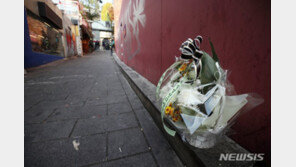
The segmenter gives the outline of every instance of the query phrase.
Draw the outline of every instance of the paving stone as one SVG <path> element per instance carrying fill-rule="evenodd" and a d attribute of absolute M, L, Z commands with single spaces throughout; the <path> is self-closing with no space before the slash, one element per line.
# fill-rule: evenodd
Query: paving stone
<path fill-rule="evenodd" d="M 161 166 L 183 166 L 182 162 L 180 160 L 165 138 L 160 130 L 154 122 L 148 111 L 146 110 L 140 100 L 137 96 L 133 96 L 136 94 L 130 94 L 132 95 L 128 95 L 129 100 L 143 130 L 148 142 L 152 149 L 152 153 L 153 153 L 158 165 Z M 155 87 L 147 85 L 149 81 L 145 81 L 138 79 L 140 78 L 137 73 L 132 79 L 136 82 L 142 91 L 144 91 L 144 94 L 148 96 L 148 98 L 154 102 L 156 102 L 155 92 L 154 94 Z"/>
<path fill-rule="evenodd" d="M 87 92 L 85 96 L 86 97 L 88 98 L 86 99 L 91 99 L 102 98 L 106 98 L 108 94 L 108 93 L 107 89 L 105 92 Z"/>
<path fill-rule="evenodd" d="M 43 101 L 35 105 L 29 109 L 24 113 L 25 121 L 25 123 L 40 123 L 45 120 L 52 114 L 53 114 L 54 110 L 58 108 L 59 107 L 64 107 L 65 103 L 62 101 Z"/>
<path fill-rule="evenodd" d="M 83 106 L 86 102 L 87 101 L 83 101 L 77 100 L 78 101 L 74 100 L 70 100 L 72 101 L 67 101 L 68 104 L 72 106 Z"/>
<path fill-rule="evenodd" d="M 124 167 L 155 167 L 157 166 L 151 154 L 149 153 L 142 153 L 137 155 L 124 158 L 123 158 L 116 160 L 111 161 L 92 167 L 119 167 L 117 166 Z"/>
<path fill-rule="evenodd" d="M 78 166 L 82 165 L 86 165 L 101 162 L 105 160 L 106 160 L 106 145 L 107 147 L 106 138 L 106 134 L 97 134 L 95 135 L 87 136 L 76 139 L 78 140 L 80 144 L 79 146 L 79 150 L 77 151 L 78 155 L 76 158 L 76 162 Z M 71 143 L 73 141 L 72 139 Z"/>
<path fill-rule="evenodd" d="M 127 92 L 127 95 L 130 102 L 131 100 L 131 103 L 133 99 L 138 98 L 138 97 L 135 93 L 135 92 L 128 94 Z"/>
<path fill-rule="evenodd" d="M 24 111 L 26 111 L 30 108 L 39 103 L 42 101 L 43 101 L 44 97 L 44 96 L 39 94 L 35 95 L 26 95 L 26 91 L 25 90 L 24 105 Z"/>
<path fill-rule="evenodd" d="M 55 93 L 51 94 L 45 95 L 47 96 L 43 99 L 51 101 L 61 100 L 65 100 L 68 95 L 66 94 L 68 93 L 60 94 L 53 94 Z"/>
<path fill-rule="evenodd" d="M 131 87 L 130 86 L 128 82 L 124 77 L 122 74 L 120 74 L 120 78 L 122 85 L 123 86 L 125 91 L 127 95 L 135 95 L 135 93 Z"/>
<path fill-rule="evenodd" d="M 91 119 L 86 119 L 78 120 L 78 121 L 74 130 L 72 134 L 73 137 L 79 136 L 83 136 L 91 134 L 102 133 L 106 131 L 108 125 L 105 124 L 106 121 L 104 119 L 106 118 L 89 118 Z"/>
<path fill-rule="evenodd" d="M 67 90 L 68 94 L 79 95 L 84 94 L 91 91 L 91 87 L 86 87 L 82 88 L 80 87 L 76 87 L 76 88 L 71 90 Z"/>
<path fill-rule="evenodd" d="M 71 146 L 72 143 L 66 140 L 57 140 L 59 141 L 42 142 L 25 144 L 24 166 L 29 167 L 36 167 L 40 166 L 45 167 L 68 166 L 70 166 L 76 162 L 73 158 L 73 145 Z"/>
<path fill-rule="evenodd" d="M 76 120 L 69 120 L 67 121 L 54 122 L 50 122 L 39 124 L 35 124 L 25 125 L 25 142 L 34 142 L 48 140 L 52 139 L 63 138 L 68 137 L 74 125 L 75 121 Z"/>
<path fill-rule="evenodd" d="M 128 103 L 128 99 L 126 95 L 108 95 L 107 99 L 107 103 L 109 104 L 118 103 Z"/>
<path fill-rule="evenodd" d="M 38 103 L 40 101 L 28 101 L 24 103 L 24 111 L 26 111 Z"/>
<path fill-rule="evenodd" d="M 118 90 L 123 89 L 122 85 L 119 79 L 117 79 L 111 83 L 108 83 L 107 87 L 108 85 L 108 91 L 113 90 Z M 116 73 L 115 75 L 117 75 Z"/>
<path fill-rule="evenodd" d="M 118 82 L 119 80 L 119 79 L 117 75 L 113 75 L 116 74 L 117 74 L 115 70 L 115 69 L 110 70 L 113 71 L 113 74 L 109 75 L 106 77 L 108 85 L 111 85 L 112 83 L 112 86 L 117 85 L 115 84 L 120 83 Z M 120 84 L 117 86 L 122 86 Z"/>
<path fill-rule="evenodd" d="M 44 142 L 31 143 L 25 145 L 25 166 L 40 166 L 44 167 L 67 166 L 79 166 L 91 164 L 101 162 L 106 159 L 106 134 L 98 134 L 96 135 L 89 136 L 78 138 L 72 138 L 52 141 Z M 78 147 L 79 150 L 75 150 L 73 146 L 73 140 L 77 140 L 80 144 Z"/>
<path fill-rule="evenodd" d="M 108 96 L 118 96 L 125 95 L 125 93 L 124 89 L 110 89 L 112 90 L 108 90 Z"/>
<path fill-rule="evenodd" d="M 50 115 L 54 113 L 54 109 L 47 109 L 43 110 L 39 110 L 27 111 L 24 113 L 25 123 L 40 123 L 47 119 Z"/>
<path fill-rule="evenodd" d="M 133 109 L 135 110 L 144 109 L 144 106 L 140 100 L 137 96 L 128 96 L 130 102 Z"/>
<path fill-rule="evenodd" d="M 117 77 L 117 79 L 109 83 L 108 84 L 108 90 L 112 90 L 113 89 L 118 90 L 119 89 L 123 89 L 123 88 L 119 79 Z"/>
<path fill-rule="evenodd" d="M 85 105 L 103 105 L 108 103 L 108 99 L 107 101 L 106 97 L 97 97 L 95 98 L 90 98 L 87 100 Z"/>
<path fill-rule="evenodd" d="M 87 100 L 87 98 L 84 94 L 80 93 L 81 94 L 70 94 L 66 99 L 66 103 L 72 106 L 83 106 L 84 104 Z"/>
<path fill-rule="evenodd" d="M 34 85 L 30 85 L 25 82 L 24 85 L 24 90 L 25 96 L 28 100 L 29 99 L 37 97 L 38 98 L 43 95 L 42 90 L 43 90 L 43 86 Z"/>
<path fill-rule="evenodd" d="M 112 131 L 116 130 L 129 128 L 133 127 L 137 127 L 138 125 L 135 115 L 131 112 L 127 113 L 124 113 L 116 115 L 110 115 L 107 120 L 106 124 L 108 125 L 108 131 Z"/>
<path fill-rule="evenodd" d="M 95 87 L 106 89 L 107 87 L 107 81 L 105 80 L 95 80 L 93 87 L 93 88 L 97 88 Z"/>
<path fill-rule="evenodd" d="M 127 112 L 131 112 L 132 110 L 132 109 L 129 103 L 118 103 L 114 104 L 109 104 L 108 107 L 108 112 L 109 116 L 111 114 L 118 114 Z"/>
<path fill-rule="evenodd" d="M 135 92 L 130 88 L 124 88 L 126 93 L 128 96 L 131 95 L 135 95 Z"/>
<path fill-rule="evenodd" d="M 143 111 L 144 107 L 141 102 L 131 88 L 129 84 L 109 55 L 103 52 L 98 52 L 83 57 L 65 61 L 57 65 L 51 65 L 28 73 L 25 77 L 25 156 L 25 166 L 89 166 L 99 164 L 100 166 L 178 166 L 171 163 L 166 163 L 168 159 L 175 162 L 172 156 L 175 156 L 171 149 L 162 138 L 149 115 Z M 75 151 L 72 141 L 75 139 L 80 142 L 79 151 Z M 140 129 L 137 119 L 139 119 L 140 123 L 143 128 L 143 133 Z M 147 149 L 150 144 L 153 150 Z M 149 144 L 146 143 L 145 135 L 148 140 Z M 32 124 L 45 121 L 44 123 Z M 153 155 L 158 162 L 156 163 Z M 40 99 L 41 103 L 37 103 Z M 72 137 L 69 138 L 70 133 Z"/>
<path fill-rule="evenodd" d="M 72 136 L 82 136 L 86 135 L 99 133 L 103 133 L 107 131 L 111 131 L 129 128 L 138 126 L 137 123 L 136 119 L 133 113 L 129 112 L 131 113 L 126 113 L 114 115 L 110 115 L 105 117 L 97 118 L 83 119 L 78 121 L 74 130 Z"/>
<path fill-rule="evenodd" d="M 31 111 L 45 110 L 48 109 L 54 109 L 65 106 L 66 105 L 65 101 L 59 101 L 61 100 L 55 101 L 49 101 L 43 100 L 45 101 L 42 101 L 39 103 L 33 106 L 30 110 Z"/>
<path fill-rule="evenodd" d="M 94 88 L 96 89 L 91 89 L 93 90 L 89 91 L 89 95 L 90 94 L 94 95 L 90 97 L 103 97 L 107 96 L 108 92 L 107 88 Z"/>
<path fill-rule="evenodd" d="M 136 129 L 129 129 L 120 131 L 112 132 L 108 134 L 108 159 L 113 159 L 117 158 L 142 152 L 147 151 L 149 150 L 148 146 L 146 143 L 143 135 L 139 128 L 134 128 Z"/>
<path fill-rule="evenodd" d="M 101 106 L 93 105 L 87 105 L 82 107 L 80 106 L 71 106 L 67 108 L 66 107 L 57 109 L 47 120 L 51 121 L 58 120 L 72 119 L 79 118 L 85 119 L 88 118 L 99 117 L 97 118 L 103 117 L 107 115 L 107 105 L 99 105 Z"/>
<path fill-rule="evenodd" d="M 137 110 L 135 111 L 137 118 L 138 118 L 144 133 L 150 146 L 151 146 L 153 154 L 155 155 L 156 160 L 160 167 L 161 166 L 183 166 L 182 163 L 170 146 L 166 139 L 164 137 L 162 133 L 154 122 L 148 111 L 145 109 L 140 109 L 142 110 Z"/>

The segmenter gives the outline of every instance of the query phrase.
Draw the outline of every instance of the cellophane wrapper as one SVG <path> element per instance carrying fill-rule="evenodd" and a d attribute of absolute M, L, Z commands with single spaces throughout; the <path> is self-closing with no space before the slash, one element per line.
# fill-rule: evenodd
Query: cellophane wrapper
<path fill-rule="evenodd" d="M 175 131 L 181 136 L 182 140 L 197 148 L 210 148 L 219 142 L 233 124 L 238 116 L 252 109 L 262 103 L 263 99 L 258 95 L 254 93 L 235 95 L 234 87 L 227 79 L 228 71 L 221 68 L 217 61 L 215 65 L 218 70 L 214 73 L 215 81 L 208 83 L 202 83 L 201 78 L 201 72 L 203 65 L 201 60 L 184 60 L 176 57 L 176 62 L 167 70 L 159 84 L 159 89 L 157 93 L 162 103 L 166 97 L 166 99 L 170 99 L 167 106 L 162 106 L 164 110 L 163 119 L 167 121 L 165 124 Z M 172 89 L 176 88 L 178 83 L 178 91 L 170 97 Z"/>

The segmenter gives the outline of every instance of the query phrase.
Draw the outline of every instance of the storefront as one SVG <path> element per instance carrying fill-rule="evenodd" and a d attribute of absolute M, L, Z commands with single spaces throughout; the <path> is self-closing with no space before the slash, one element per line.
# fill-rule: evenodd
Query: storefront
<path fill-rule="evenodd" d="M 80 25 L 82 38 L 81 41 L 82 39 L 82 43 L 83 53 L 86 54 L 92 52 L 92 51 L 94 47 L 91 42 L 93 37 L 91 29 L 85 19 L 82 20 L 82 25 Z"/>
<path fill-rule="evenodd" d="M 55 27 L 49 24 L 42 18 L 37 16 L 28 10 L 27 11 L 27 19 L 29 30 L 29 34 L 31 42 L 32 50 L 35 52 L 37 52 L 45 54 L 55 55 L 64 57 L 64 51 L 62 41 L 62 32 L 61 32 Z"/>
<path fill-rule="evenodd" d="M 65 56 L 65 52 L 63 42 L 63 34 L 62 13 L 51 1 L 41 0 L 25 0 L 24 18 L 24 43 L 25 47 L 24 54 L 24 67 L 27 68 L 34 67 L 64 58 Z"/>

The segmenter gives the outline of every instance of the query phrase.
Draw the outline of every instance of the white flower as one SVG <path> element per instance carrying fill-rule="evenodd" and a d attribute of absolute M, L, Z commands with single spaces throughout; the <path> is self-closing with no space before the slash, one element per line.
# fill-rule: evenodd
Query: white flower
<path fill-rule="evenodd" d="M 201 100 L 203 95 L 198 92 L 197 90 L 192 87 L 188 87 L 190 88 L 182 88 L 180 89 L 180 93 L 177 98 L 178 103 L 183 105 L 186 106 L 193 106 L 191 105 L 195 106 L 202 103 L 202 101 Z"/>

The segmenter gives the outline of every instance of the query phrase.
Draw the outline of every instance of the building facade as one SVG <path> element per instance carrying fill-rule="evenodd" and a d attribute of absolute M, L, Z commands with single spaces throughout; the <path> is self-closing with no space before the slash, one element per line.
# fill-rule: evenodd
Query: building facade
<path fill-rule="evenodd" d="M 62 11 L 63 15 L 63 19 L 65 27 L 64 28 L 64 36 L 66 40 L 67 47 L 66 52 L 70 54 L 68 56 L 78 55 L 79 56 L 83 56 L 82 48 L 82 44 L 80 32 L 81 31 L 80 26 L 82 23 L 82 16 L 80 12 L 80 7 L 81 5 L 78 0 L 53 0 L 54 4 Z"/>
<path fill-rule="evenodd" d="M 24 15 L 25 15 L 24 19 L 25 41 L 24 39 L 25 49 L 25 64 L 25 68 L 35 67 L 44 64 L 67 57 L 78 56 L 83 56 L 83 52 L 82 41 L 86 36 L 88 40 L 90 35 L 83 35 L 83 23 L 83 19 L 80 11 L 82 7 L 78 0 L 31 0 L 25 0 L 24 3 L 25 8 Z M 85 25 L 88 27 L 88 24 Z"/>
<path fill-rule="evenodd" d="M 113 39 L 113 33 L 112 35 L 113 29 L 112 31 L 111 24 L 109 22 L 103 21 L 99 20 L 101 21 L 93 21 L 91 22 L 92 30 L 94 36 L 94 40 L 100 42 L 101 45 L 102 43 L 104 38 L 106 38 L 110 40 L 112 37 Z"/>
<path fill-rule="evenodd" d="M 25 7 L 24 14 L 24 43 L 25 47 L 24 54 L 24 64 L 25 68 L 35 67 L 53 61 L 64 58 L 65 56 L 64 48 L 63 43 L 63 34 L 62 13 L 51 1 L 41 0 L 25 0 L 24 3 Z"/>

